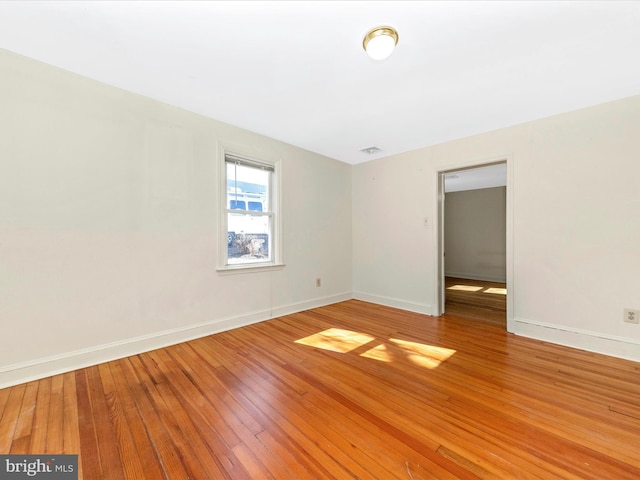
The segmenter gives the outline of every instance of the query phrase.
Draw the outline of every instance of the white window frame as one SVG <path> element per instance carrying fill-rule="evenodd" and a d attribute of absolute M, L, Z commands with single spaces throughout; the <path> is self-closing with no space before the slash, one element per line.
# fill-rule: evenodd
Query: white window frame
<path fill-rule="evenodd" d="M 246 148 L 235 146 L 220 145 L 219 152 L 219 177 L 218 186 L 220 192 L 218 214 L 219 219 L 218 254 L 218 266 L 217 271 L 222 274 L 229 273 L 246 273 L 254 271 L 261 271 L 279 269 L 285 266 L 282 262 L 281 237 L 280 187 L 281 171 L 281 161 L 277 159 L 272 159 L 267 156 Z M 226 170 L 227 158 L 237 159 L 239 163 L 258 168 L 264 166 L 273 170 L 271 176 L 271 184 L 269 189 L 270 223 L 270 259 L 266 261 L 234 264 L 229 264 L 228 251 L 228 215 L 230 211 L 227 205 L 227 174 Z"/>

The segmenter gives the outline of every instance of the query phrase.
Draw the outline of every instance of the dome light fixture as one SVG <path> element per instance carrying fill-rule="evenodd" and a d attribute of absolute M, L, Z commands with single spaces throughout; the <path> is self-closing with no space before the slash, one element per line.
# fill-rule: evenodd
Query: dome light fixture
<path fill-rule="evenodd" d="M 398 42 L 398 33 L 393 27 L 387 26 L 380 26 L 369 31 L 365 36 L 363 40 L 363 47 L 366 53 L 374 60 L 383 60 L 390 56 Z"/>

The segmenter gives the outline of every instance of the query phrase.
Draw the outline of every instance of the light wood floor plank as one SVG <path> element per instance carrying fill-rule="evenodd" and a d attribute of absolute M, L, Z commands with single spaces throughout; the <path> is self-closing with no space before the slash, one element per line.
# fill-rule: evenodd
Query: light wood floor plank
<path fill-rule="evenodd" d="M 90 367 L 86 369 L 87 374 L 88 392 L 91 414 L 90 420 L 93 424 L 93 432 L 98 443 L 97 448 L 102 474 L 104 478 L 119 480 L 124 478 L 124 466 L 120 453 L 120 445 L 119 432 L 114 421 L 118 414 L 117 409 L 117 402 L 114 401 L 113 392 L 105 391 L 100 369 L 109 366 L 107 365 Z"/>
<path fill-rule="evenodd" d="M 64 410 L 64 379 L 62 375 L 56 375 L 52 377 L 50 396 L 49 414 L 48 418 L 46 442 L 46 453 L 56 453 L 64 450 L 64 427 L 63 429 L 64 416 L 62 413 Z"/>
<path fill-rule="evenodd" d="M 14 436 L 9 453 L 14 454 L 26 454 L 29 450 L 33 428 L 39 383 L 37 382 L 29 382 L 26 386 L 22 400 L 19 416 L 15 427 Z"/>
<path fill-rule="evenodd" d="M 178 347 L 171 347 L 167 349 L 154 351 L 147 354 L 162 371 L 166 373 L 166 382 L 163 383 L 167 404 L 172 405 L 172 412 L 190 444 L 192 438 L 199 438 L 203 448 L 200 452 L 201 462 L 209 475 L 219 478 L 228 478 L 242 480 L 248 477 L 232 450 L 219 432 L 219 426 L 227 427 L 220 415 L 208 402 L 204 401 L 202 393 L 193 383 L 193 377 L 186 375 L 187 371 L 181 367 L 170 353 Z"/>
<path fill-rule="evenodd" d="M 640 364 L 506 334 L 502 325 L 449 314 L 437 318 L 353 300 L 287 316 L 73 372 L 0 390 L 0 453 L 79 453 L 80 478 L 141 480 L 222 479 L 228 480 L 459 479 L 498 479 L 630 480 L 640 478 Z"/>
<path fill-rule="evenodd" d="M 175 478 L 189 478 L 184 466 L 180 455 L 175 447 L 153 402 L 147 387 L 148 382 L 137 357 L 130 357 L 118 362 L 125 379 L 125 383 L 129 389 L 137 410 L 137 416 L 142 424 L 137 426 L 135 438 L 136 444 L 142 446 L 147 449 L 147 453 L 144 457 L 149 464 L 147 469 L 152 468 L 156 470 L 155 476 L 151 477 L 168 480 Z M 154 456 L 149 454 L 149 450 L 153 450 Z M 154 474 L 152 469 L 150 475 Z M 141 431 L 143 426 L 145 431 Z"/>
<path fill-rule="evenodd" d="M 100 461 L 99 444 L 99 440 L 96 434 L 93 418 L 93 412 L 90 400 L 89 389 L 89 381 L 87 377 L 88 369 L 81 369 L 76 372 L 75 378 L 78 420 L 78 443 L 81 447 L 82 455 L 79 459 L 79 469 L 83 471 L 87 479 L 92 478 L 104 478 Z M 29 453 L 37 454 L 41 452 L 33 451 Z M 114 444 L 109 447 L 114 449 Z"/>
<path fill-rule="evenodd" d="M 63 384 L 63 410 L 62 415 L 63 417 L 64 443 L 62 452 L 57 453 L 72 454 L 82 454 L 78 433 L 79 431 L 77 398 L 75 376 L 74 371 L 63 374 L 64 383 Z M 79 462 L 78 467 L 81 471 L 81 462 Z M 60 412 L 55 412 L 56 415 L 60 415 Z"/>
<path fill-rule="evenodd" d="M 16 429 L 20 415 L 27 384 L 22 384 L 8 389 L 9 391 L 2 418 L 0 420 L 0 452 L 10 452 L 12 444 L 15 438 Z M 24 439 L 24 431 L 19 433 Z M 35 388 L 38 388 L 36 383 Z M 30 442 L 30 433 L 29 440 Z"/>
<path fill-rule="evenodd" d="M 50 411 L 51 389 L 51 378 L 47 378 L 38 382 L 38 389 L 34 412 L 33 427 L 31 432 L 29 450 L 34 451 L 46 452 L 47 431 Z"/>
<path fill-rule="evenodd" d="M 128 390 L 118 389 L 118 384 L 113 372 L 120 377 L 122 376 L 117 367 L 119 362 L 111 362 L 111 364 L 103 364 L 99 366 L 100 372 L 100 376 L 103 386 L 105 396 L 109 399 L 109 413 L 111 421 L 117 441 L 118 450 L 124 472 L 126 478 L 139 478 L 143 476 L 145 472 L 139 450 L 133 437 L 132 428 L 136 427 L 135 420 L 131 418 L 130 411 L 132 407 L 129 402 L 130 397 Z"/>

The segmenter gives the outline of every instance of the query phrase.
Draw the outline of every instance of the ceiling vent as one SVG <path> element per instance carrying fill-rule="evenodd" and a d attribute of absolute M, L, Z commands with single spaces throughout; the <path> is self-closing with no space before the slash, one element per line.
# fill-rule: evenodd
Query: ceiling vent
<path fill-rule="evenodd" d="M 375 154 L 380 152 L 383 151 L 379 148 L 375 146 L 370 146 L 372 147 L 367 147 L 360 150 L 360 151 L 369 155 Z"/>

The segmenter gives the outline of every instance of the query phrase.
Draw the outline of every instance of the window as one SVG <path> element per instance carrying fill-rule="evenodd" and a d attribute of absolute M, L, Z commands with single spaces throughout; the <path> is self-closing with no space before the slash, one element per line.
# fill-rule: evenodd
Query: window
<path fill-rule="evenodd" d="M 223 256 L 223 269 L 250 267 L 271 266 L 277 263 L 276 233 L 278 216 L 275 208 L 277 204 L 275 192 L 276 178 L 276 165 L 243 157 L 225 152 L 224 157 L 225 198 L 224 225 L 227 236 L 227 244 Z"/>

